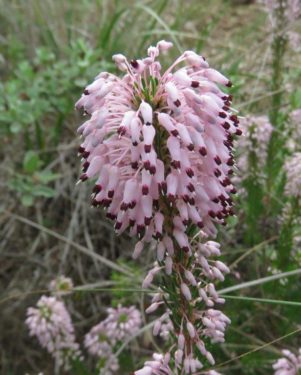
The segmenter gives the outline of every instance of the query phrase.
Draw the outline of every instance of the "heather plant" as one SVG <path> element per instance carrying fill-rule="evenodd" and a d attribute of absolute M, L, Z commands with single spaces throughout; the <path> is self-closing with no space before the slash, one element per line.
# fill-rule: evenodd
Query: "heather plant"
<path fill-rule="evenodd" d="M 64 367 L 67 371 L 72 366 L 72 361 L 76 361 L 81 355 L 78 345 L 75 340 L 74 329 L 70 316 L 63 302 L 54 297 L 42 296 L 39 300 L 36 308 L 30 307 L 27 311 L 27 316 L 26 323 L 29 329 L 31 336 L 36 336 L 42 348 L 45 348 L 53 357 L 55 361 L 55 368 Z"/>
<path fill-rule="evenodd" d="M 272 134 L 268 149 L 267 172 L 267 191 L 271 196 L 270 198 L 271 204 L 276 201 L 273 196 L 277 190 L 279 183 L 277 177 L 283 165 L 283 159 L 282 154 L 278 152 L 284 148 L 286 139 L 281 135 L 285 130 L 285 118 L 282 109 L 284 99 L 283 94 L 285 64 L 285 60 L 288 38 L 288 31 L 291 24 L 297 19 L 300 14 L 301 6 L 299 0 L 276 0 L 274 1 L 266 1 L 266 5 L 271 22 L 272 36 L 272 42 L 271 46 L 272 50 L 271 72 L 271 90 L 272 94 L 271 101 L 271 110 L 269 115 L 271 123 L 275 130 Z M 271 213 L 275 212 L 270 204 L 270 208 Z"/>
<path fill-rule="evenodd" d="M 241 193 L 241 214 L 245 219 L 244 241 L 251 245 L 255 245 L 276 235 L 279 239 L 276 249 L 278 260 L 277 265 L 278 269 L 284 269 L 288 264 L 293 241 L 295 225 L 292 224 L 297 220 L 299 213 L 298 205 L 293 212 L 289 209 L 288 196 L 285 190 L 285 181 L 289 180 L 286 175 L 285 166 L 287 161 L 297 149 L 299 130 L 298 121 L 298 99 L 294 102 L 298 96 L 297 92 L 291 92 L 292 102 L 287 104 L 287 99 L 284 95 L 285 85 L 290 90 L 286 74 L 287 61 L 285 57 L 288 53 L 288 44 L 289 34 L 300 14 L 301 5 L 299 1 L 263 1 L 268 18 L 271 35 L 269 39 L 271 53 L 269 62 L 270 86 L 270 114 L 256 115 L 252 116 L 248 115 L 241 121 L 244 135 L 238 143 L 238 168 L 237 179 Z M 283 220 L 282 212 L 284 212 L 285 219 Z"/>
<path fill-rule="evenodd" d="M 97 358 L 97 371 L 109 375 L 112 371 L 113 375 L 119 368 L 119 364 L 117 356 L 113 353 L 117 352 L 117 348 L 126 340 L 134 336 L 138 333 L 142 323 L 141 314 L 134 306 L 126 307 L 119 305 L 116 309 L 112 308 L 107 308 L 107 318 L 91 328 L 91 329 L 85 336 L 84 344 L 89 354 Z"/>
<path fill-rule="evenodd" d="M 284 167 L 286 175 L 286 180 L 284 188 L 284 193 L 286 200 L 281 219 L 281 229 L 279 243 L 279 261 L 282 266 L 286 266 L 289 264 L 290 260 L 294 258 L 293 253 L 294 248 L 298 248 L 298 244 L 297 240 L 299 236 L 300 218 L 300 193 L 301 189 L 300 178 L 301 152 L 292 153 L 292 156 L 286 160 Z"/>
<path fill-rule="evenodd" d="M 85 365 L 86 360 L 80 347 L 75 338 L 75 328 L 66 304 L 64 298 L 74 290 L 74 285 L 70 278 L 61 275 L 50 282 L 49 287 L 50 296 L 43 295 L 38 301 L 36 307 L 29 307 L 27 310 L 27 317 L 25 322 L 29 330 L 30 336 L 35 336 L 42 348 L 46 350 L 52 356 L 55 363 L 55 373 L 58 374 L 62 371 L 76 371 L 77 374 L 81 371 L 88 371 Z M 138 333 L 142 323 L 141 313 L 135 306 L 125 307 L 119 304 L 116 308 L 108 308 L 106 318 L 91 328 L 89 332 L 85 334 L 84 339 L 82 343 L 86 350 L 87 354 L 96 359 L 95 370 L 97 374 L 103 374 L 108 375 L 115 374 L 119 367 L 118 357 L 114 354 L 122 343 Z"/>
<path fill-rule="evenodd" d="M 239 199 L 246 202 L 243 206 L 243 213 L 246 217 L 245 223 L 247 227 L 245 233 L 245 239 L 247 243 L 253 244 L 261 240 L 261 234 L 258 229 L 259 227 L 259 218 L 262 214 L 262 204 L 265 191 L 266 181 L 265 166 L 267 162 L 268 145 L 273 131 L 273 127 L 270 123 L 268 116 L 247 116 L 241 119 L 241 127 L 243 135 L 237 142 L 237 152 L 238 156 L 236 182 L 239 187 Z"/>
<path fill-rule="evenodd" d="M 125 75 L 121 78 L 108 73 L 100 73 L 92 84 L 88 85 L 75 107 L 92 116 L 77 131 L 85 138 L 78 151 L 83 157 L 83 173 L 78 182 L 96 178 L 91 205 L 105 207 L 109 218 L 115 221 L 115 230 L 119 234 L 130 227 L 130 235 L 139 237 L 132 257 L 137 258 L 144 251 L 145 245 L 155 239 L 157 260 L 143 281 L 142 288 L 148 288 L 163 268 L 164 272 L 159 283 L 159 293 L 154 296 L 145 313 L 152 313 L 164 304 L 173 326 L 173 343 L 164 358 L 162 367 L 154 366 L 157 372 L 166 372 L 165 366 L 172 366 L 174 373 L 196 374 L 204 366 L 201 360 L 212 364 L 216 362 L 204 343 L 209 339 L 213 343 L 224 342 L 224 330 L 231 320 L 214 306 L 225 302 L 216 291 L 214 282 L 224 280 L 224 275 L 230 271 L 225 264 L 215 258 L 220 255 L 220 244 L 206 239 L 216 235 L 215 223 L 225 224 L 225 219 L 232 214 L 232 194 L 236 192 L 230 180 L 234 163 L 232 152 L 233 135 L 240 135 L 242 131 L 238 127 L 238 119 L 231 109 L 232 96 L 222 91 L 219 85 L 231 87 L 231 82 L 219 72 L 211 68 L 204 58 L 192 51 L 186 51 L 162 74 L 158 56 L 171 48 L 172 44 L 163 40 L 154 47 L 149 47 L 147 58 L 129 61 L 121 54 L 112 56 L 118 67 Z"/>

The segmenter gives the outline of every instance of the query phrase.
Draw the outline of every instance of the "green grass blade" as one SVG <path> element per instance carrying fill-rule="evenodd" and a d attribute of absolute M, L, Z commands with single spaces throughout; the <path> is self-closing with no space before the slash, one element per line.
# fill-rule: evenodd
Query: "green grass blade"
<path fill-rule="evenodd" d="M 137 4 L 133 7 L 143 10 L 151 16 L 165 29 L 177 48 L 178 48 L 179 52 L 182 52 L 183 50 L 178 40 L 170 28 L 156 12 L 147 6 L 142 4 Z"/>
<path fill-rule="evenodd" d="M 296 275 L 301 274 L 301 268 L 295 270 L 281 273 L 250 281 L 246 282 L 226 288 L 219 290 L 218 293 L 223 294 L 225 294 L 234 291 L 243 289 L 254 286 L 260 285 L 267 282 L 274 281 L 279 279 Z"/>
<path fill-rule="evenodd" d="M 112 18 L 107 26 L 103 29 L 101 29 L 101 32 L 98 39 L 99 39 L 99 43 L 103 50 L 107 47 L 111 38 L 111 35 L 114 30 L 114 28 L 115 26 L 122 16 L 128 12 L 128 9 L 124 8 L 116 12 L 116 13 Z"/>
<path fill-rule="evenodd" d="M 29 225 L 50 235 L 64 242 L 68 243 L 78 250 L 84 254 L 88 255 L 104 264 L 110 268 L 113 269 L 130 277 L 134 277 L 131 271 L 121 266 L 98 254 L 91 251 L 87 248 L 68 239 L 62 235 L 43 226 L 30 220 L 18 215 L 10 213 L 11 212 L 6 211 L 6 214 L 25 224 Z"/>
<path fill-rule="evenodd" d="M 246 301 L 255 302 L 267 303 L 274 304 L 292 306 L 296 306 L 301 307 L 301 302 L 292 301 L 278 300 L 261 298 L 257 298 L 241 296 L 227 295 L 220 295 L 220 297 L 222 297 L 226 299 L 230 299 Z"/>

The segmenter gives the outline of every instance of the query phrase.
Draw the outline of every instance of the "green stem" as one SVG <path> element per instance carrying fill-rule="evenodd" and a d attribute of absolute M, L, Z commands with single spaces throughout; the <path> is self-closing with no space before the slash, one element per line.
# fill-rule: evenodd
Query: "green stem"
<path fill-rule="evenodd" d="M 162 279 L 162 286 L 168 295 L 168 304 L 164 301 L 168 308 L 172 308 L 172 314 L 171 319 L 174 326 L 174 331 L 177 335 L 182 331 L 185 336 L 186 346 L 188 354 L 193 351 L 193 348 L 190 336 L 182 326 L 183 317 L 187 317 L 188 321 L 194 322 L 193 311 L 190 304 L 181 293 L 181 288 L 183 269 L 189 267 L 189 256 L 182 251 L 174 240 L 173 243 L 175 252 L 172 258 L 173 262 L 173 271 L 172 275 L 164 275 Z M 164 162 L 165 170 L 168 171 L 170 167 L 170 157 L 166 146 L 166 142 L 168 135 L 166 131 L 154 120 L 154 125 L 156 129 L 155 148 L 159 158 Z M 178 213 L 176 207 L 170 203 L 166 196 L 160 193 L 159 205 L 160 209 L 163 214 L 165 219 L 164 224 L 164 231 L 169 237 L 173 239 L 173 219 Z M 182 369 L 181 367 L 180 372 L 181 374 Z"/>

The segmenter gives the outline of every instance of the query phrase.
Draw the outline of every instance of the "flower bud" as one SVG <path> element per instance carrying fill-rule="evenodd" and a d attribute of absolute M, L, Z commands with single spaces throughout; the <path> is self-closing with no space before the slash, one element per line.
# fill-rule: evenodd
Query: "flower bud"
<path fill-rule="evenodd" d="M 190 290 L 188 286 L 184 283 L 182 283 L 181 286 L 181 291 L 184 296 L 188 302 L 189 301 L 192 299 L 192 298 Z"/>
<path fill-rule="evenodd" d="M 191 322 L 187 322 L 187 324 L 186 324 L 188 332 L 190 337 L 193 338 L 196 336 L 196 332 L 194 327 L 192 323 Z"/>
<path fill-rule="evenodd" d="M 133 259 L 137 259 L 140 255 L 143 249 L 144 245 L 142 241 L 138 241 L 135 246 L 134 251 L 132 255 Z"/>
<path fill-rule="evenodd" d="M 152 313 L 157 310 L 157 309 L 160 305 L 160 303 L 156 302 L 153 303 L 144 311 L 148 314 Z"/>
<path fill-rule="evenodd" d="M 185 338 L 183 334 L 181 332 L 178 337 L 178 345 L 179 349 L 183 350 L 184 348 L 185 342 Z"/>

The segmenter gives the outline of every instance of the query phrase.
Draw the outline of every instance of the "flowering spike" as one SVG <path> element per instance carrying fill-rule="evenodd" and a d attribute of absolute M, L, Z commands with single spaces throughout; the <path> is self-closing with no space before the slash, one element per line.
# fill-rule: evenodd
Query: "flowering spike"
<path fill-rule="evenodd" d="M 158 242 L 156 251 L 158 264 L 149 272 L 143 282 L 143 287 L 148 289 L 158 271 L 165 270 L 166 278 L 173 274 L 176 285 L 172 293 L 167 289 L 163 300 L 154 300 L 146 312 L 152 312 L 160 305 L 169 299 L 177 316 L 169 323 L 178 334 L 183 333 L 184 344 L 163 356 L 155 355 L 153 361 L 146 362 L 145 367 L 135 373 L 141 375 L 156 373 L 175 374 L 168 365 L 171 354 L 182 373 L 195 373 L 203 366 L 193 353 L 194 344 L 212 364 L 211 355 L 201 343 L 201 337 L 208 337 L 213 342 L 223 342 L 224 332 L 229 320 L 218 310 L 213 309 L 216 303 L 222 303 L 213 285 L 214 280 L 224 280 L 224 275 L 230 271 L 222 262 L 208 259 L 220 255 L 219 245 L 211 240 L 204 243 L 203 238 L 217 235 L 216 225 L 225 223 L 226 218 L 233 214 L 231 194 L 236 192 L 231 180 L 234 162 L 232 151 L 234 136 L 241 134 L 238 117 L 231 111 L 232 96 L 222 91 L 221 85 L 231 87 L 231 82 L 224 75 L 212 68 L 202 56 L 192 51 L 185 51 L 164 73 L 157 58 L 172 46 L 171 42 L 161 41 L 147 50 L 147 57 L 128 61 L 122 54 L 113 57 L 119 69 L 125 73 L 120 79 L 109 73 L 100 73 L 93 83 L 86 88 L 83 95 L 76 104 L 76 108 L 82 108 L 92 117 L 77 130 L 84 138 L 79 150 L 83 160 L 83 173 L 79 180 L 96 179 L 92 205 L 106 207 L 108 217 L 114 220 L 117 234 L 129 229 L 130 235 L 138 237 L 139 241 L 134 250 L 133 257 L 138 257 L 146 243 L 154 239 Z M 153 332 L 159 333 L 164 323 L 159 322 Z M 199 279 L 208 281 L 200 284 Z M 180 302 L 182 308 L 176 309 Z"/>

